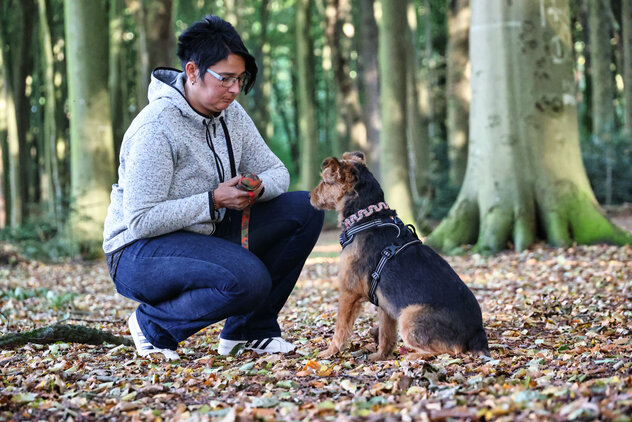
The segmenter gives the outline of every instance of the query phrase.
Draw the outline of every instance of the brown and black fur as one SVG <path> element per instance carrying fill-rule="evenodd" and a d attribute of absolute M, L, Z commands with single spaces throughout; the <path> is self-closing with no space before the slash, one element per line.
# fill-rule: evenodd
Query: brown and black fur
<path fill-rule="evenodd" d="M 481 311 L 476 298 L 446 261 L 428 246 L 419 243 L 405 249 L 388 261 L 382 272 L 377 290 L 379 327 L 371 331 L 378 344 L 377 352 L 368 357 L 372 360 L 382 360 L 388 357 L 396 344 L 398 329 L 405 344 L 423 356 L 446 353 L 455 354 L 465 352 L 489 355 L 487 338 L 483 328 Z M 367 230 L 356 234 L 353 241 L 343 249 L 340 259 L 339 286 L 340 295 L 335 333 L 331 344 L 326 351 L 321 352 L 320 357 L 328 357 L 340 351 L 348 338 L 363 303 L 367 301 L 371 274 L 375 269 L 383 248 L 393 243 L 397 232 L 393 228 L 382 227 Z M 311 192 L 311 204 L 320 209 L 335 209 L 341 221 L 360 210 L 384 200 L 384 194 L 379 184 L 365 165 L 364 154 L 360 152 L 344 153 L 341 161 L 331 156 L 323 161 L 320 184 Z M 395 216 L 395 211 L 386 209 L 372 215 L 367 219 Z"/>

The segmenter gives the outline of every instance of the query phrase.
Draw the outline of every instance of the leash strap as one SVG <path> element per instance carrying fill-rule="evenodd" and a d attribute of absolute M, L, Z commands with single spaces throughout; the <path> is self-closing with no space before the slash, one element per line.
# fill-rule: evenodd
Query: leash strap
<path fill-rule="evenodd" d="M 241 178 L 237 186 L 239 190 L 240 189 L 247 191 L 252 197 L 253 191 L 257 189 L 262 182 L 256 174 L 244 174 Z M 242 212 L 241 229 L 241 246 L 248 250 L 249 247 L 249 223 L 251 211 L 251 206 L 247 206 Z"/>
<path fill-rule="evenodd" d="M 370 302 L 376 306 L 379 306 L 379 302 L 377 297 L 376 292 L 380 279 L 381 273 L 389 260 L 409 246 L 418 243 L 422 243 L 418 238 L 403 245 L 399 245 L 393 244 L 384 248 L 381 253 L 380 261 L 371 276 L 371 282 L 368 295 Z"/>

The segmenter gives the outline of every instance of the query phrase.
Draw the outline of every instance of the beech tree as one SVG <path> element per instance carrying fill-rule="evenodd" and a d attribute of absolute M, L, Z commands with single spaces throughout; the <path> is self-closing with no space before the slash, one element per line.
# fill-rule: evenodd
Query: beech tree
<path fill-rule="evenodd" d="M 427 239 L 428 244 L 449 252 L 462 245 L 475 243 L 475 251 L 494 252 L 512 245 L 517 250 L 523 250 L 531 245 L 539 232 L 553 246 L 605 242 L 621 244 L 632 241 L 632 235 L 618 228 L 606 219 L 591 189 L 580 154 L 568 0 L 493 2 L 471 0 L 470 56 L 472 65 L 472 101 L 470 111 L 470 141 L 466 174 L 460 193 L 448 215 Z"/>
<path fill-rule="evenodd" d="M 414 220 L 409 174 L 408 156 L 406 138 L 407 140 L 407 53 L 405 46 L 409 44 L 408 24 L 406 18 L 407 0 L 382 0 L 381 4 L 382 12 L 382 17 L 379 23 L 379 46 L 378 51 L 381 94 L 381 109 L 382 129 L 380 135 L 380 150 L 381 162 L 380 171 L 386 199 L 390 206 L 396 210 L 403 221 L 409 222 Z"/>
<path fill-rule="evenodd" d="M 613 157 L 614 149 L 612 144 L 616 126 L 616 112 L 614 104 L 615 91 L 614 76 L 610 68 L 612 53 L 610 42 L 611 32 L 609 17 L 602 11 L 607 10 L 604 0 L 594 0 L 588 2 L 589 10 L 589 43 L 592 90 L 592 122 L 594 142 L 604 146 L 605 156 L 605 182 L 603 186 L 606 205 L 612 203 L 613 176 Z"/>
<path fill-rule="evenodd" d="M 446 95 L 447 99 L 447 121 L 448 153 L 450 164 L 449 174 L 450 182 L 456 186 L 461 186 L 466 168 L 469 116 L 470 88 L 468 67 L 469 63 L 469 31 L 470 15 L 469 0 L 450 0 L 448 11 L 448 38 Z"/>
<path fill-rule="evenodd" d="M 74 75 L 69 80 L 69 92 L 71 159 L 71 187 L 73 206 L 70 229 L 74 240 L 81 249 L 88 254 L 99 251 L 102 240 L 103 224 L 110 199 L 111 186 L 114 180 L 113 143 L 108 86 L 108 31 L 95 31 L 94 28 L 107 28 L 108 18 L 105 1 L 66 0 L 64 4 L 67 50 L 67 61 L 68 75 Z"/>
<path fill-rule="evenodd" d="M 622 1 L 622 27 L 623 49 L 623 71 L 624 87 L 625 109 L 625 127 L 628 135 L 632 137 L 632 1 Z"/>
<path fill-rule="evenodd" d="M 316 184 L 319 162 L 316 156 L 317 146 L 316 114 L 314 97 L 315 89 L 313 43 L 309 30 L 309 25 L 313 0 L 297 0 L 296 7 L 296 62 L 298 85 L 298 105 L 297 110 L 300 141 L 300 183 L 303 189 L 312 189 Z"/>

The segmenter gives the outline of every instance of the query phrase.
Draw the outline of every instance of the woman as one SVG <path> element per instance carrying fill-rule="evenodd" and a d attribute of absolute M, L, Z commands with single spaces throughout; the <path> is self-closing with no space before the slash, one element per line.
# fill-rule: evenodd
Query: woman
<path fill-rule="evenodd" d="M 208 16 L 187 29 L 179 38 L 177 53 L 185 72 L 160 67 L 153 71 L 148 94 L 150 102 L 134 120 L 126 132 L 121 149 L 118 185 L 114 184 L 104 230 L 104 248 L 110 273 L 119 293 L 141 303 L 127 321 L 139 356 L 161 352 L 167 359 L 178 359 L 177 344 L 206 326 L 226 319 L 220 338 L 218 352 L 226 355 L 237 345 L 261 353 L 288 353 L 296 348 L 282 338 L 277 319 L 322 228 L 323 214 L 310 206 L 307 192 L 288 192 L 289 172 L 267 146 L 243 108 L 234 100 L 242 90 L 247 93 L 254 83 L 258 71 L 255 62 L 232 25 L 215 16 Z M 256 173 L 263 183 L 253 192 L 238 189 L 237 184 L 242 173 Z M 240 245 L 241 212 L 250 206 L 249 251 Z"/>

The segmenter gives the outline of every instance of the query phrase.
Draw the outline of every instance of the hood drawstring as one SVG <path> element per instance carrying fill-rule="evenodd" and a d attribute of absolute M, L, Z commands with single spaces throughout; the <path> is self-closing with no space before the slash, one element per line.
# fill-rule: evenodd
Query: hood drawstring
<path fill-rule="evenodd" d="M 218 177 L 222 184 L 225 180 L 225 174 L 222 160 L 216 152 L 213 143 L 212 137 L 210 131 L 209 125 L 209 121 L 205 120 L 204 119 L 203 123 L 205 127 L 206 141 L 209 148 L 213 154 L 216 166 Z M 213 128 L 215 132 L 215 126 L 213 123 Z"/>

